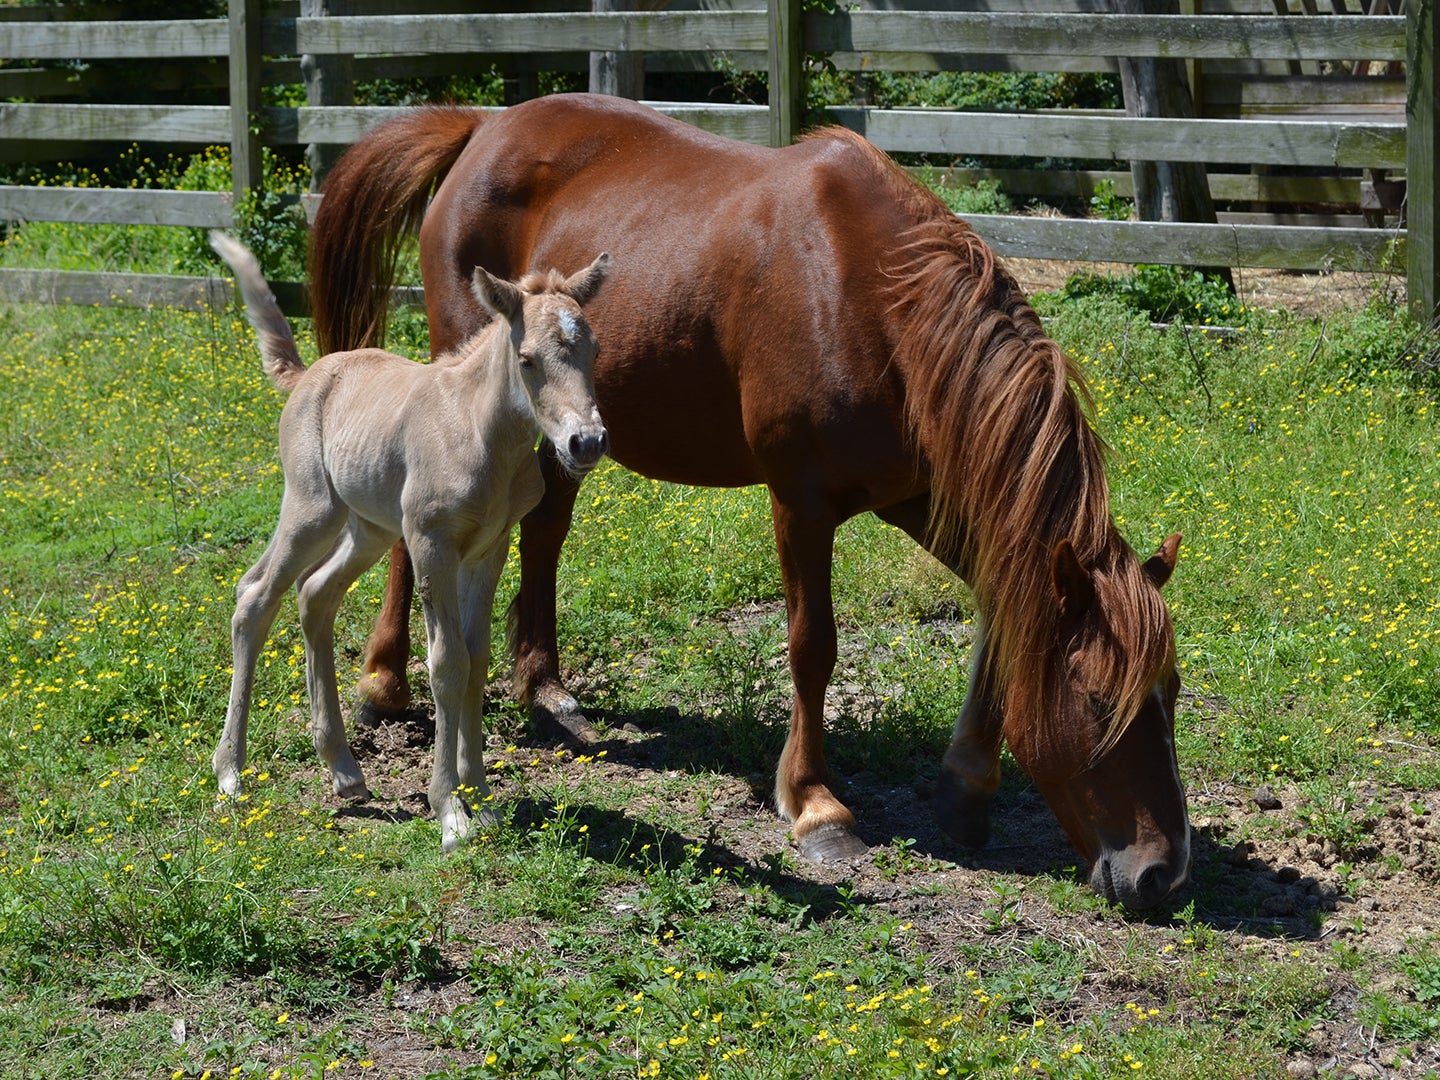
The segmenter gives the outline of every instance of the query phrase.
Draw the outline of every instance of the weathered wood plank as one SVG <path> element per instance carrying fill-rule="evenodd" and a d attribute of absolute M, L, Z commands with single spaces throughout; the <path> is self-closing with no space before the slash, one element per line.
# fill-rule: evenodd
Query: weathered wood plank
<path fill-rule="evenodd" d="M 263 185 L 262 150 L 260 135 L 257 126 L 262 102 L 260 29 L 261 0 L 228 0 L 229 54 L 228 58 L 230 139 L 233 193 L 238 203 L 249 190 L 259 190 Z"/>
<path fill-rule="evenodd" d="M 0 55 L 8 59 L 169 59 L 177 57 L 210 57 L 227 55 L 230 46 L 226 19 L 207 20 L 171 20 L 99 22 L 0 22 Z"/>
<path fill-rule="evenodd" d="M 10 220 L 124 224 L 227 228 L 233 224 L 233 199 L 229 193 L 140 189 L 39 187 L 0 185 L 0 219 Z"/>
<path fill-rule="evenodd" d="M 1330 16 L 1311 20 L 1279 17 L 1082 15 L 1028 13 L 887 11 L 875 12 L 805 13 L 804 45 L 807 50 L 824 52 L 867 51 L 1005 53 L 1220 59 L 1345 59 L 1360 56 L 1377 60 L 1404 60 L 1405 28 L 1403 16 Z"/>
<path fill-rule="evenodd" d="M 891 110 L 833 107 L 826 111 L 831 120 L 864 135 L 882 149 L 893 152 L 925 152 L 961 155 L 1041 156 L 1122 160 L 1201 161 L 1214 163 L 1399 168 L 1405 165 L 1405 125 L 1309 121 L 1189 120 L 1017 113 L 959 113 L 936 110 Z"/>
<path fill-rule="evenodd" d="M 0 103 L 0 139 L 55 140 L 93 140 L 174 142 L 192 144 L 227 144 L 230 139 L 230 110 L 224 106 L 113 105 L 25 103 L 16 104 Z"/>
<path fill-rule="evenodd" d="M 320 142 L 352 143 L 377 123 L 412 111 L 406 107 L 353 106 L 353 107 L 300 108 L 268 107 L 263 110 L 267 142 L 281 145 Z M 719 105 L 649 102 L 657 111 L 708 131 L 744 141 L 765 144 L 770 138 L 769 110 L 763 106 Z M 5 130 L 0 122 L 0 137 Z"/>
<path fill-rule="evenodd" d="M 1392 242 L 1403 248 L 1405 232 L 1373 229 L 1320 229 L 1300 227 L 1104 221 L 992 215 L 962 215 L 999 254 L 1006 257 L 1112 262 L 1301 269 L 1379 270 L 1404 266 L 1404 255 L 1391 252 Z"/>
<path fill-rule="evenodd" d="M 0 268 L 0 303 L 71 304 L 89 306 L 150 308 L 160 306 L 200 312 L 227 306 L 235 300 L 234 287 L 227 278 Z M 310 314 L 309 299 L 302 282 L 269 282 L 283 312 L 289 317 L 306 317 Z M 418 287 L 400 287 L 392 291 L 392 305 L 423 308 L 423 290 Z"/>
<path fill-rule="evenodd" d="M 929 170 L 951 187 L 971 186 L 980 181 L 995 181 L 1006 194 L 1052 198 L 1090 198 L 1101 182 L 1108 181 L 1117 196 L 1133 198 L 1133 179 L 1129 170 L 1060 170 L 961 168 Z M 1211 171 L 1206 175 L 1212 198 L 1218 201 L 1248 201 L 1266 203 L 1359 204 L 1361 177 L 1300 177 L 1246 173 L 1223 173 Z"/>
<path fill-rule="evenodd" d="M 767 15 L 762 12 L 666 12 L 530 14 L 455 16 L 363 16 L 294 20 L 294 44 L 286 40 L 286 20 L 269 20 L 266 48 L 282 52 L 333 53 L 394 52 L 539 52 L 608 50 L 626 52 L 705 50 L 765 50 L 768 46 Z"/>

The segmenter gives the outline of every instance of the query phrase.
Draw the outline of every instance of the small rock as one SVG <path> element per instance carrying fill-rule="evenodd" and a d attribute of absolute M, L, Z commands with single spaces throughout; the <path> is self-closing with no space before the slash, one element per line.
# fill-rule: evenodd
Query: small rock
<path fill-rule="evenodd" d="M 1307 1058 L 1295 1057 L 1286 1061 L 1285 1070 L 1287 1075 L 1298 1080 L 1309 1080 L 1317 1075 L 1317 1070 L 1313 1062 Z"/>
<path fill-rule="evenodd" d="M 1271 811 L 1281 809 L 1283 804 L 1268 784 L 1263 784 L 1254 791 L 1253 800 L 1258 808 L 1264 811 Z"/>
<path fill-rule="evenodd" d="M 1381 1075 L 1380 1070 L 1374 1066 L 1364 1062 L 1357 1062 L 1349 1065 L 1346 1070 L 1348 1075 L 1359 1080 L 1371 1080 Z"/>

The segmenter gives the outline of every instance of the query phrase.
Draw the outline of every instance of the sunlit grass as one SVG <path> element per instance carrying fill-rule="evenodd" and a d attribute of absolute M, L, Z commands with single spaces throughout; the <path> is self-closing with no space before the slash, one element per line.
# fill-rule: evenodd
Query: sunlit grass
<path fill-rule="evenodd" d="M 281 492 L 273 433 L 282 399 L 265 383 L 248 329 L 235 315 L 0 307 L 0 658 L 0 973 L 8 998 L 37 1004 L 0 1013 L 28 1054 L 55 1072 L 118 1071 L 130 1057 L 179 1076 L 366 1076 L 371 1019 L 347 1011 L 363 993 L 444 972 L 468 980 L 465 1008 L 415 1021 L 420 1037 L 457 1057 L 449 1075 L 956 1075 L 1250 1075 L 1256 1053 L 1274 1064 L 1326 1002 L 1324 965 L 1309 956 L 1259 962 L 1229 936 L 1184 921 L 1166 930 L 1166 952 L 1123 956 L 1135 999 L 1123 1009 L 1086 1012 L 1080 981 L 1121 962 L 1109 947 L 1008 936 L 1024 883 L 997 876 L 987 927 L 958 946 L 918 940 L 907 923 L 830 889 L 803 895 L 775 868 L 722 866 L 682 812 L 626 813 L 625 792 L 534 749 L 493 754 L 489 766 L 520 793 L 499 810 L 529 813 L 448 862 L 429 818 L 389 822 L 331 815 L 305 727 L 303 657 L 292 605 L 283 610 L 262 656 L 251 735 L 252 785 L 243 800 L 216 800 L 208 763 L 229 683 L 228 623 L 236 580 L 268 535 Z M 1372 354 L 1365 328 L 1256 315 L 1234 339 L 1157 332 L 1100 302 L 1057 310 L 1050 329 L 1078 358 L 1095 395 L 1121 529 L 1143 550 L 1177 529 L 1186 535 L 1170 596 L 1188 695 L 1180 717 L 1180 764 L 1192 789 L 1211 779 L 1307 785 L 1305 830 L 1338 837 L 1357 826 L 1343 793 L 1355 782 L 1430 790 L 1436 785 L 1440 456 L 1432 398 L 1400 353 Z M 723 769 L 746 775 L 778 751 L 789 709 L 781 595 L 765 494 L 659 485 L 607 464 L 583 487 L 560 581 L 563 660 L 610 720 L 671 706 L 714 719 Z M 836 768 L 902 779 L 934 760 L 965 691 L 967 594 L 897 532 L 865 517 L 842 529 L 835 563 L 846 705 L 831 723 Z M 133 998 L 157 978 L 202 997 L 225 979 L 245 984 L 233 1013 L 182 1045 L 144 1009 L 97 1043 L 59 1035 L 96 1001 Z M 361 579 L 341 617 L 341 680 L 352 680 L 382 581 L 378 570 Z M 543 951 L 491 955 L 485 925 L 491 915 L 542 927 Z M 1046 881 L 1057 903 L 1127 928 L 1078 886 Z M 514 735 L 519 715 L 500 707 L 491 725 Z M 598 837 L 613 816 L 644 833 Z"/>

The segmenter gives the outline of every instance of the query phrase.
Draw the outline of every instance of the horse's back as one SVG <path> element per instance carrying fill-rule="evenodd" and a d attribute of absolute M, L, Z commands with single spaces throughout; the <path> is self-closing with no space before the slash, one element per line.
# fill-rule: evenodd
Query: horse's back
<path fill-rule="evenodd" d="M 448 347 L 475 327 L 465 283 L 474 264 L 503 275 L 553 267 L 569 273 L 605 249 L 615 258 L 616 273 L 587 312 L 602 347 L 596 366 L 597 398 L 611 432 L 613 457 L 646 475 L 700 484 L 786 483 L 783 473 L 799 461 L 843 475 L 848 512 L 890 498 L 870 489 L 914 483 L 914 463 L 901 430 L 902 389 L 888 360 L 894 336 L 886 299 L 887 261 L 926 206 L 912 185 L 861 139 L 824 134 L 778 150 L 717 137 L 628 101 L 563 94 L 528 102 L 486 119 L 437 192 L 425 222 L 420 250 L 436 347 Z"/>

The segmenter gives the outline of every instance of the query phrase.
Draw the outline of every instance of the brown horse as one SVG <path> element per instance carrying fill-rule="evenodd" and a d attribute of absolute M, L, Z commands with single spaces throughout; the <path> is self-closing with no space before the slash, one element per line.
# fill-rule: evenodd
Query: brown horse
<path fill-rule="evenodd" d="M 830 129 L 778 150 L 717 138 L 622 99 L 569 95 L 538 99 L 498 113 L 428 107 L 371 131 L 332 171 L 313 231 L 311 257 L 317 335 L 323 351 L 379 343 L 399 240 L 417 225 L 433 350 L 450 350 L 476 330 L 470 268 L 513 277 L 534 266 L 571 265 L 604 248 L 624 267 L 586 312 L 604 348 L 595 365 L 596 393 L 617 461 L 646 476 L 703 486 L 768 485 L 787 608 L 794 709 L 774 794 L 804 856 L 820 862 L 862 854 L 852 815 L 832 792 L 822 750 L 823 698 L 838 654 L 830 584 L 836 526 L 865 510 L 904 530 L 970 583 L 980 616 L 969 691 L 943 762 L 935 811 L 946 832 L 968 846 L 986 842 L 1002 735 L 1092 869 L 1092 885 L 1130 908 L 1149 907 L 1176 892 L 1189 874 L 1189 822 L 1172 739 L 1177 688 L 1172 625 L 1159 591 L 1176 564 L 1178 535 L 1142 564 L 1111 519 L 1102 444 L 1087 422 L 1081 379 L 987 246 L 938 200 L 858 135 Z M 554 575 L 579 486 L 542 446 L 547 494 L 521 525 L 521 589 L 512 613 L 516 690 L 536 718 L 586 732 L 578 704 L 561 686 L 556 638 Z M 407 706 L 409 568 L 397 548 L 380 620 L 370 640 L 361 691 L 365 706 L 382 712 Z"/>

